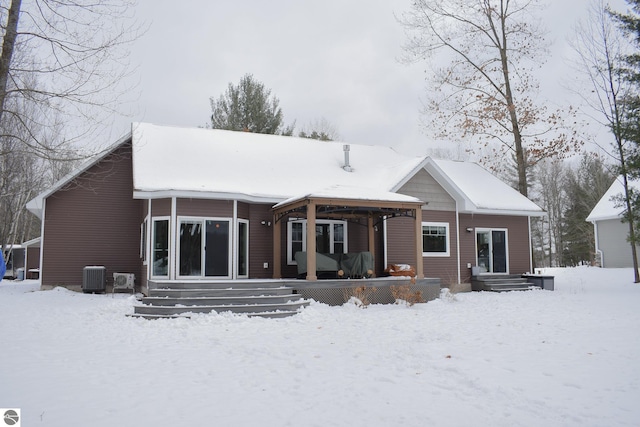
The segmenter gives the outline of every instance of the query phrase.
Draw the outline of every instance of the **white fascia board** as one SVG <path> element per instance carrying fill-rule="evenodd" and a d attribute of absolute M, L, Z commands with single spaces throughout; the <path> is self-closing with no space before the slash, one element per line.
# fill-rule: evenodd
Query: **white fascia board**
<path fill-rule="evenodd" d="M 254 203 L 277 204 L 285 199 L 274 196 L 259 196 L 236 193 L 212 192 L 185 191 L 177 190 L 148 191 L 140 190 L 134 190 L 133 197 L 135 199 L 161 199 L 174 197 L 179 198 L 205 199 L 210 200 L 235 200 L 243 202 Z"/>
<path fill-rule="evenodd" d="M 546 217 L 549 215 L 543 211 L 533 211 L 511 210 L 485 209 L 480 209 L 476 208 L 472 210 L 465 210 L 461 209 L 459 212 L 464 214 L 483 215 L 490 215 L 513 216 L 540 217 Z"/>

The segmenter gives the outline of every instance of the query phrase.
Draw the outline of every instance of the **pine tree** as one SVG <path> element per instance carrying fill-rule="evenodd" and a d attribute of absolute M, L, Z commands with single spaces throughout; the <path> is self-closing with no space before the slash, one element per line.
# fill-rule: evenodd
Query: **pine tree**
<path fill-rule="evenodd" d="M 212 110 L 211 124 L 214 129 L 220 129 L 267 134 L 273 134 L 292 135 L 294 125 L 285 127 L 283 123 L 283 114 L 277 97 L 271 95 L 271 90 L 265 88 L 264 84 L 254 79 L 253 75 L 247 73 L 236 86 L 230 83 L 226 92 L 217 99 L 210 98 Z"/>

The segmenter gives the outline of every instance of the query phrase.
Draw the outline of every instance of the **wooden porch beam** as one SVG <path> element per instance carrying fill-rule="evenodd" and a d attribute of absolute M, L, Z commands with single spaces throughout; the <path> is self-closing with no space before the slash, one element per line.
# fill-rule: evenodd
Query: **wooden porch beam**
<path fill-rule="evenodd" d="M 374 223 L 374 219 L 372 215 L 369 215 L 367 219 L 368 225 L 368 249 L 369 251 L 372 255 L 374 260 L 376 259 L 375 246 L 375 236 Z M 374 266 L 374 277 L 375 275 L 375 264 Z"/>
<path fill-rule="evenodd" d="M 307 273 L 306 280 L 311 281 L 317 280 L 316 247 L 316 206 L 314 202 L 311 202 L 307 207 L 307 237 L 306 241 L 307 247 L 306 246 L 307 262 Z"/>
<path fill-rule="evenodd" d="M 421 207 L 418 207 L 415 212 L 415 237 L 416 259 L 416 279 L 423 279 L 424 277 L 423 253 L 422 242 L 422 211 Z"/>

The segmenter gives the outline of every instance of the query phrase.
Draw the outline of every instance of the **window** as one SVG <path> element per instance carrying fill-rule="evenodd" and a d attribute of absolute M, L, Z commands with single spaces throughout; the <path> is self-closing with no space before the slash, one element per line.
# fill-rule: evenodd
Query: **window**
<path fill-rule="evenodd" d="M 153 262 L 152 272 L 152 276 L 169 276 L 169 219 L 154 219 L 153 222 L 152 258 Z"/>
<path fill-rule="evenodd" d="M 147 256 L 147 227 L 148 221 L 146 218 L 142 224 L 141 223 L 140 242 L 140 257 L 143 262 L 143 264 L 147 264 L 148 261 Z"/>
<path fill-rule="evenodd" d="M 240 278 L 244 278 L 248 277 L 248 248 L 249 236 L 248 229 L 249 225 L 248 221 L 244 220 L 238 220 L 238 240 L 237 249 L 238 253 L 237 276 Z"/>
<path fill-rule="evenodd" d="M 348 249 L 347 240 L 347 225 L 346 221 L 332 220 L 316 220 L 316 251 L 320 253 L 347 253 Z M 293 220 L 288 222 L 287 256 L 288 264 L 295 264 L 295 253 L 301 251 L 306 251 L 307 220 Z"/>
<path fill-rule="evenodd" d="M 438 223 L 424 222 L 422 225 L 422 236 L 423 256 L 427 256 L 434 257 L 441 256 L 443 257 L 450 256 L 449 241 L 449 223 Z"/>

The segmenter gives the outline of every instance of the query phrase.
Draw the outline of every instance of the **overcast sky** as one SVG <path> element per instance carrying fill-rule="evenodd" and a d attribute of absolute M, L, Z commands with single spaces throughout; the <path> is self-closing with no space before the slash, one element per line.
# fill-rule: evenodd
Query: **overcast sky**
<path fill-rule="evenodd" d="M 421 98 L 425 90 L 425 64 L 406 65 L 398 62 L 406 36 L 395 18 L 410 8 L 411 0 L 329 0 L 310 2 L 295 0 L 241 0 L 231 1 L 189 0 L 179 3 L 167 0 L 139 0 L 138 19 L 149 24 L 149 31 L 133 45 L 132 61 L 137 64 L 140 96 L 133 106 L 135 113 L 128 121 L 144 121 L 159 124 L 186 126 L 204 126 L 210 121 L 210 97 L 218 98 L 232 81 L 235 85 L 244 74 L 251 73 L 279 98 L 287 125 L 296 120 L 296 131 L 323 117 L 336 127 L 342 140 L 354 143 L 389 145 L 409 154 L 424 154 L 432 144 L 420 125 Z M 561 56 L 567 52 L 566 38 L 576 20 L 584 14 L 589 0 L 552 0 L 541 18 L 550 32 L 551 57 L 539 76 L 543 90 L 553 95 L 551 102 L 563 103 L 565 95 L 557 82 L 567 71 Z M 126 125 L 123 119 L 117 125 L 124 132 Z M 615 0 L 613 4 L 625 6 L 624 0 Z"/>

